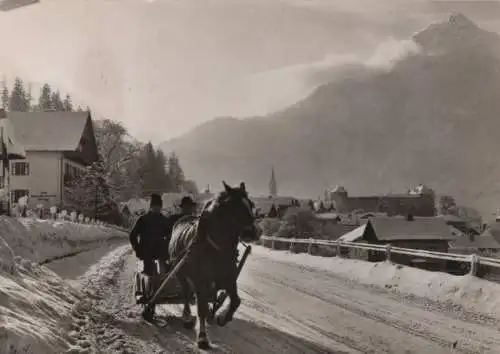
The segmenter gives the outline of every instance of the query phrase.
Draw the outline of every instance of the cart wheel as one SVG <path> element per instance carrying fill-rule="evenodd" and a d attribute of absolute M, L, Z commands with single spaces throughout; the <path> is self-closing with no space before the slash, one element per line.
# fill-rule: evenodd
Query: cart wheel
<path fill-rule="evenodd" d="M 154 307 L 152 306 L 144 305 L 143 308 L 142 317 L 147 321 L 152 321 L 154 318 Z"/>

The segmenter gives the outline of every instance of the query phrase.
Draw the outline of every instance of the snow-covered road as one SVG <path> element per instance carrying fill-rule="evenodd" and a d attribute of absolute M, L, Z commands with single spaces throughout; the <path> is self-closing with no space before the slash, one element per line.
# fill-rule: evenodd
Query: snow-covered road
<path fill-rule="evenodd" d="M 234 321 L 224 328 L 209 327 L 209 334 L 216 352 L 233 353 L 476 353 L 500 353 L 500 324 L 496 320 L 470 313 L 452 311 L 453 307 L 446 307 L 415 297 L 410 300 L 400 295 L 348 282 L 330 273 L 269 258 L 258 252 L 250 256 L 239 282 L 243 303 Z M 180 314 L 181 306 L 162 306 L 159 312 L 167 321 L 163 327 L 149 325 L 140 320 L 139 308 L 132 306 L 132 282 L 136 261 L 128 246 L 121 246 L 104 256 L 83 275 L 75 280 L 82 290 L 90 290 L 89 298 L 75 306 L 72 322 L 69 326 L 74 346 L 70 352 L 79 353 L 196 353 L 195 332 L 184 330 L 176 317 Z M 64 269 L 64 261 L 58 264 Z"/>

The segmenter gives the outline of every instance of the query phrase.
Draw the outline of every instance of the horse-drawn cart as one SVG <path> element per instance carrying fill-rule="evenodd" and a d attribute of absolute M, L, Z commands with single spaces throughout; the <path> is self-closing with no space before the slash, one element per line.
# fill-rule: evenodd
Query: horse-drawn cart
<path fill-rule="evenodd" d="M 184 298 L 180 284 L 176 276 L 178 269 L 181 264 L 173 264 L 168 266 L 156 276 L 149 276 L 145 274 L 139 268 L 136 274 L 135 280 L 134 293 L 136 303 L 141 305 L 145 308 L 149 305 L 176 304 L 184 304 Z M 227 296 L 225 290 L 217 289 L 214 282 L 212 289 L 212 293 L 209 299 L 210 307 L 210 315 L 213 317 L 223 304 Z M 251 245 L 245 245 L 245 250 L 237 262 L 237 275 L 239 275 L 245 263 L 247 258 L 251 251 Z M 194 304 L 195 300 L 194 293 L 190 303 Z"/>

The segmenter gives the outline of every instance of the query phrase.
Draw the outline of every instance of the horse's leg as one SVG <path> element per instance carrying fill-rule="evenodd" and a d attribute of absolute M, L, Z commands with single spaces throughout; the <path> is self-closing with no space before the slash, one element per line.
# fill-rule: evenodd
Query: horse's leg
<path fill-rule="evenodd" d="M 241 299 L 238 294 L 237 285 L 237 280 L 236 276 L 232 276 L 230 280 L 229 278 L 226 283 L 226 290 L 230 300 L 229 306 L 224 310 L 216 316 L 216 321 L 219 326 L 225 326 L 228 322 L 232 321 L 234 315 L 237 310 L 241 304 Z"/>
<path fill-rule="evenodd" d="M 205 281 L 198 280 L 196 284 L 196 288 L 197 306 L 199 326 L 197 344 L 200 349 L 209 349 L 210 345 L 207 334 L 206 325 L 206 321 L 208 314 L 209 310 L 208 299 L 208 286 Z"/>
<path fill-rule="evenodd" d="M 207 323 L 211 325 L 213 324 L 214 320 L 214 315 L 215 315 L 212 310 L 212 306 L 210 306 L 210 302 L 212 301 L 212 298 L 217 298 L 218 287 L 218 283 L 216 281 L 215 283 L 215 291 L 212 286 L 213 285 L 209 285 L 209 289 L 207 295 L 208 296 L 207 300 L 209 304 L 209 310 L 207 314 Z M 215 305 L 215 301 L 213 305 L 214 307 Z"/>
<path fill-rule="evenodd" d="M 186 277 L 178 275 L 178 280 L 181 287 L 182 294 L 184 299 L 184 305 L 182 315 L 182 319 L 184 328 L 189 329 L 193 329 L 196 323 L 196 317 L 193 316 L 191 310 L 190 303 L 191 291 Z"/>

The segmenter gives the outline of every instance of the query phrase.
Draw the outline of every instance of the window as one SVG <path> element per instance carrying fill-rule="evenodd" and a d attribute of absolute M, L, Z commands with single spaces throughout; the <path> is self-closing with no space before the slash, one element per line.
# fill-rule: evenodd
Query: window
<path fill-rule="evenodd" d="M 11 200 L 16 203 L 20 198 L 30 194 L 28 189 L 16 189 L 11 191 Z"/>
<path fill-rule="evenodd" d="M 29 163 L 27 162 L 13 162 L 12 165 L 12 175 L 19 176 L 25 176 L 29 175 Z"/>

